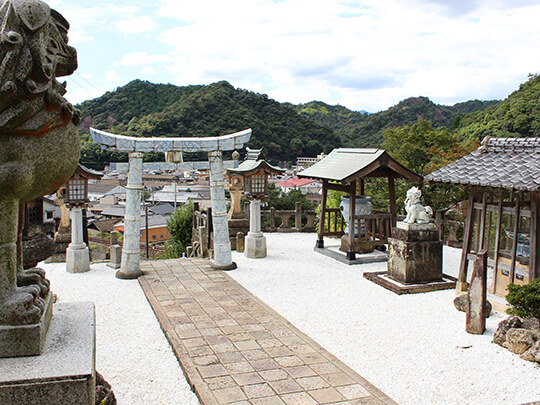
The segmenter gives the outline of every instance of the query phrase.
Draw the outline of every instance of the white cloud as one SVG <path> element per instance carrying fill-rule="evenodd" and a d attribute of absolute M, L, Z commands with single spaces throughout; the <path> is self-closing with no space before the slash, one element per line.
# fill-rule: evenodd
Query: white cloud
<path fill-rule="evenodd" d="M 105 76 L 105 80 L 109 82 L 117 82 L 119 79 L 120 78 L 118 74 L 115 70 L 108 70 Z"/>
<path fill-rule="evenodd" d="M 153 64 L 160 62 L 166 62 L 171 60 L 171 57 L 168 55 L 153 55 L 146 52 L 133 52 L 123 56 L 120 61 L 114 62 L 114 66 L 125 66 L 125 67 L 146 65 Z"/>
<path fill-rule="evenodd" d="M 128 19 L 117 21 L 114 26 L 119 30 L 124 33 L 140 33 L 153 31 L 157 26 L 156 22 L 152 18 L 148 16 L 139 16 Z"/>
<path fill-rule="evenodd" d="M 146 66 L 141 69 L 141 75 L 146 76 L 151 75 L 155 75 L 156 73 L 156 72 L 152 67 Z"/>

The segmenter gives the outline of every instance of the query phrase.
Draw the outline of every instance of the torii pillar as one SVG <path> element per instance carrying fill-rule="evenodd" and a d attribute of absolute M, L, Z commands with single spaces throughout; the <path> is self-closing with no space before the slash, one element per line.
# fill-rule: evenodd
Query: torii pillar
<path fill-rule="evenodd" d="M 194 152 L 207 151 L 209 156 L 213 227 L 214 231 L 214 259 L 213 268 L 223 270 L 230 270 L 236 268 L 236 264 L 232 260 L 226 209 L 225 198 L 222 152 L 243 148 L 251 136 L 251 129 L 218 137 L 192 138 L 138 138 L 112 134 L 91 128 L 90 129 L 94 142 L 101 145 L 102 149 L 124 152 L 129 152 L 129 171 L 128 178 L 124 233 L 124 244 L 122 256 L 121 268 L 116 274 L 117 278 L 128 279 L 136 278 L 143 274 L 140 268 L 140 222 L 142 179 L 142 164 L 143 152 Z"/>

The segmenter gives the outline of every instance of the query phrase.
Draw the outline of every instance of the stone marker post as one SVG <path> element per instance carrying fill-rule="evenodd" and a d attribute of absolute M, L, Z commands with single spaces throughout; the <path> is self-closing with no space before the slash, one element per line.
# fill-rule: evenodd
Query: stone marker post
<path fill-rule="evenodd" d="M 66 251 L 66 267 L 68 272 L 73 273 L 77 273 L 88 272 L 90 269 L 89 250 L 83 239 L 83 215 L 81 207 L 73 207 L 71 210 L 71 242 Z"/>
<path fill-rule="evenodd" d="M 483 334 L 485 330 L 487 291 L 487 279 L 486 275 L 487 269 L 487 255 L 486 251 L 483 251 L 478 254 L 474 263 L 474 268 L 468 294 L 468 298 L 466 314 L 466 332 L 473 334 Z"/>
<path fill-rule="evenodd" d="M 231 270 L 237 268 L 236 263 L 232 262 L 231 248 L 230 244 L 226 204 L 225 203 L 225 191 L 224 186 L 225 184 L 223 171 L 222 152 L 218 150 L 208 153 L 210 168 L 210 186 L 212 205 L 212 214 L 214 234 L 214 262 L 212 265 L 213 268 L 223 270 Z"/>
<path fill-rule="evenodd" d="M 264 258 L 267 254 L 266 239 L 261 229 L 261 200 L 257 199 L 252 199 L 250 202 L 250 229 L 245 239 L 245 256 L 249 258 Z"/>
<path fill-rule="evenodd" d="M 126 206 L 124 224 L 124 241 L 122 253 L 121 269 L 117 271 L 116 277 L 120 279 L 133 279 L 138 277 L 144 273 L 140 269 L 140 233 L 141 209 L 142 177 L 142 167 L 143 153 L 139 152 L 131 152 L 129 155 L 129 167 L 126 202 Z"/>

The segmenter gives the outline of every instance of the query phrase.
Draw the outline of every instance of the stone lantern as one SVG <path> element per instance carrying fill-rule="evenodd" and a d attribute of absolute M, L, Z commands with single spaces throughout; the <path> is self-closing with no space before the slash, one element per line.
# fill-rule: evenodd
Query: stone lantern
<path fill-rule="evenodd" d="M 64 191 L 60 192 L 65 196 L 64 202 L 70 210 L 71 226 L 71 242 L 66 251 L 66 261 L 67 271 L 71 273 L 79 273 L 89 271 L 90 267 L 89 250 L 83 238 L 83 210 L 89 201 L 88 198 L 88 181 L 90 178 L 97 179 L 101 178 L 102 174 L 91 170 L 79 164 L 75 172 L 67 182 Z"/>
<path fill-rule="evenodd" d="M 268 181 L 269 174 L 282 174 L 285 170 L 271 165 L 265 160 L 261 149 L 253 149 L 247 148 L 247 154 L 246 159 L 236 169 L 227 169 L 232 182 L 241 176 L 243 180 L 243 187 L 245 195 L 250 201 L 250 229 L 245 239 L 245 255 L 249 258 L 262 258 L 266 257 L 266 240 L 261 229 L 261 218 L 260 209 L 261 201 L 267 197 Z"/>

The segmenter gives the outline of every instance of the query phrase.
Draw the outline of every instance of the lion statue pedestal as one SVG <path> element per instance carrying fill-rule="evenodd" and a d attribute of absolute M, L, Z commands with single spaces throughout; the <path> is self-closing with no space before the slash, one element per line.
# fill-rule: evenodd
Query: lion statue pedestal
<path fill-rule="evenodd" d="M 421 192 L 418 188 L 414 187 L 407 192 L 407 198 L 405 202 L 405 208 L 407 212 L 407 216 L 403 222 L 398 222 L 396 227 L 392 229 L 392 235 L 388 242 L 389 251 L 388 268 L 388 275 L 393 279 L 404 284 L 413 284 L 435 282 L 443 280 L 442 265 L 442 244 L 439 240 L 439 233 L 435 225 L 429 222 L 432 214 L 431 208 L 422 206 L 420 202 Z"/>

